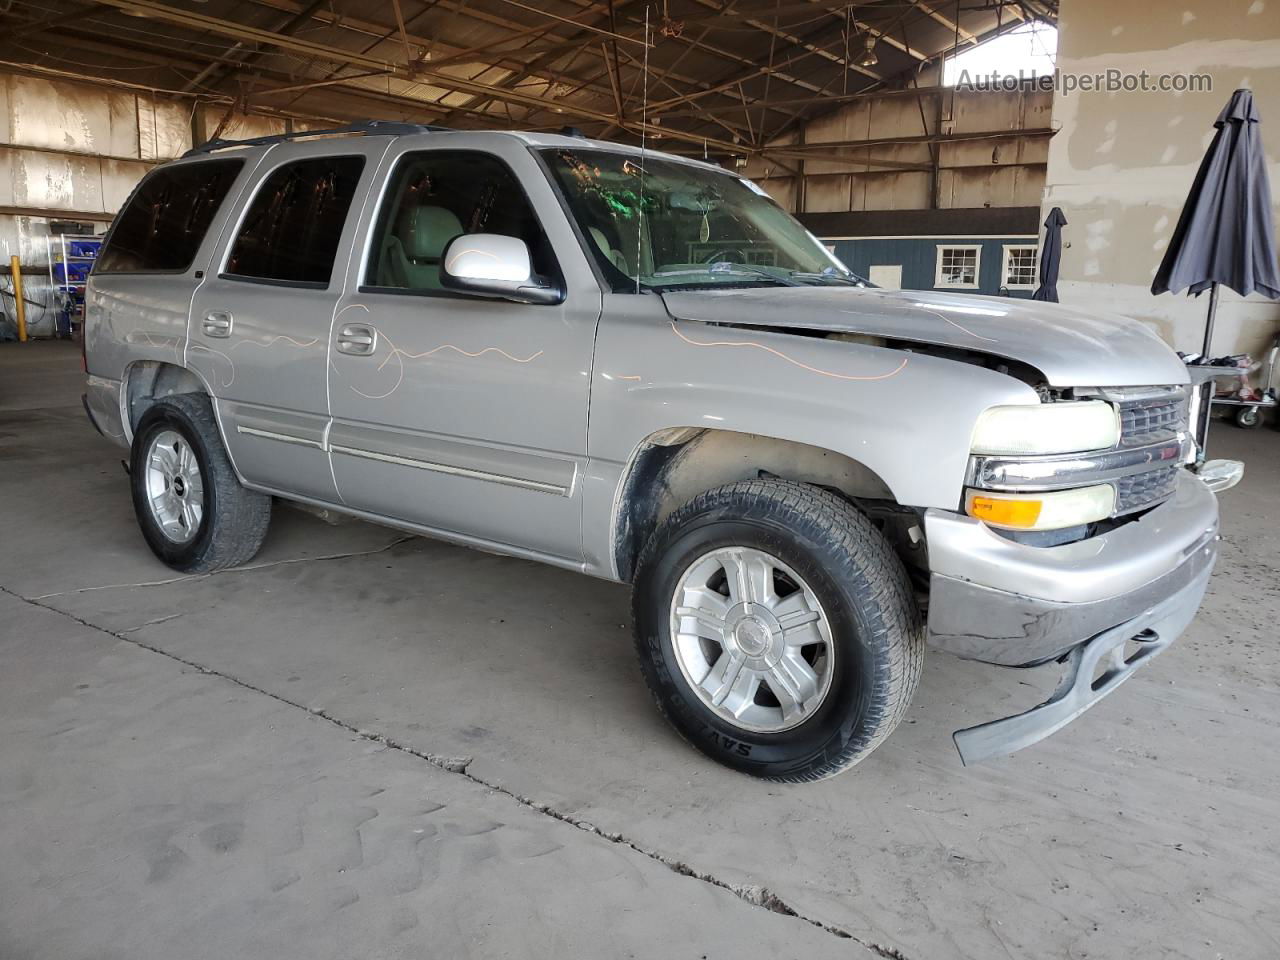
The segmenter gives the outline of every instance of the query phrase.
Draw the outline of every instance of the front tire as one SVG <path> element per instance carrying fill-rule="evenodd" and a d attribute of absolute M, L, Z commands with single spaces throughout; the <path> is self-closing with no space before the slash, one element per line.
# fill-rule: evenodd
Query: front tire
<path fill-rule="evenodd" d="M 900 722 L 916 688 L 923 660 L 923 629 L 906 570 L 884 537 L 864 514 L 835 494 L 807 484 L 777 480 L 737 482 L 703 493 L 668 517 L 648 543 L 639 562 L 632 602 L 637 646 L 644 676 L 663 714 L 689 742 L 715 760 L 752 775 L 778 781 L 799 782 L 826 778 L 853 766 L 878 746 Z"/>
<path fill-rule="evenodd" d="M 202 394 L 180 394 L 159 399 L 143 414 L 132 443 L 130 475 L 135 514 L 144 537 L 157 558 L 182 573 L 204 573 L 245 563 L 257 553 L 265 537 L 270 517 L 271 497 L 244 488 L 237 479 L 219 435 L 209 399 Z"/>

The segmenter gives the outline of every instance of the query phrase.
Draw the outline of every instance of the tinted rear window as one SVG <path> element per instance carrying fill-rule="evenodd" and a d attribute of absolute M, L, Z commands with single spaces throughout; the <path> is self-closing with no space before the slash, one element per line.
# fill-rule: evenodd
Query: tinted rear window
<path fill-rule="evenodd" d="M 141 183 L 114 224 L 109 241 L 96 262 L 94 273 L 163 272 L 183 272 L 190 268 L 211 222 L 243 166 L 243 159 L 220 159 L 156 169 Z"/>
<path fill-rule="evenodd" d="M 267 177 L 251 204 L 231 250 L 225 273 L 239 277 L 322 285 L 329 283 L 340 238 L 365 161 L 361 156 L 312 158 L 285 164 Z"/>

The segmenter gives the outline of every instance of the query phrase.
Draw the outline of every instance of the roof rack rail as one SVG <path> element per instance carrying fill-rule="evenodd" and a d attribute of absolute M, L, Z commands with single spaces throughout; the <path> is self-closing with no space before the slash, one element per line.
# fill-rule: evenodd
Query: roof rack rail
<path fill-rule="evenodd" d="M 354 122 L 340 127 L 325 129 L 305 130 L 238 140 L 214 139 L 193 148 L 182 154 L 183 158 L 210 153 L 224 148 L 275 144 L 295 139 L 328 135 L 355 134 L 370 136 L 395 136 L 420 133 L 449 131 L 447 127 L 390 121 L 371 120 Z"/>

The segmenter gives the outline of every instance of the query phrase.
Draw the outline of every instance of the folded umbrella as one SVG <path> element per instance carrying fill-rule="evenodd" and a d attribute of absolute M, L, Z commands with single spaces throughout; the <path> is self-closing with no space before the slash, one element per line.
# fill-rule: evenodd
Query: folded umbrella
<path fill-rule="evenodd" d="M 1046 231 L 1039 264 L 1039 285 L 1033 294 L 1032 299 L 1037 301 L 1058 302 L 1059 298 L 1057 289 L 1062 251 L 1062 241 L 1061 228 L 1068 224 L 1061 208 L 1055 206 L 1050 212 L 1044 223 Z"/>
<path fill-rule="evenodd" d="M 1220 284 L 1244 296 L 1256 292 L 1272 299 L 1280 299 L 1280 266 L 1277 261 L 1271 196 L 1260 132 L 1260 117 L 1249 89 L 1236 90 L 1213 124 L 1218 129 L 1202 161 L 1164 257 L 1150 289 L 1153 294 L 1184 290 L 1197 295 L 1208 288 L 1210 297 L 1203 350 L 1209 356 Z"/>

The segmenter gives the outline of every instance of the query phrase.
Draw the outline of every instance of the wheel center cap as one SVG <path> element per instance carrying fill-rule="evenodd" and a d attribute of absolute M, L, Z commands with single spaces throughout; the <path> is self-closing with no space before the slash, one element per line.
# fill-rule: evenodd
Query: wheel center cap
<path fill-rule="evenodd" d="M 185 480 L 180 474 L 179 476 L 175 476 L 172 483 L 174 492 L 178 497 L 184 496 L 186 491 L 186 485 Z"/>
<path fill-rule="evenodd" d="M 771 634 L 767 626 L 761 621 L 753 617 L 748 617 L 740 621 L 734 631 L 734 638 L 741 651 L 748 656 L 759 656 L 767 650 L 770 644 Z"/>

